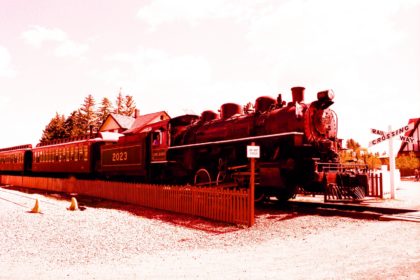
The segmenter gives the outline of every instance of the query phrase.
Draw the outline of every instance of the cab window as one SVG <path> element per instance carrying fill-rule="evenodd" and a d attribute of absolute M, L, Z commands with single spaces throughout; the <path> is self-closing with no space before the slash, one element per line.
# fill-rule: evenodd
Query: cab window
<path fill-rule="evenodd" d="M 152 141 L 153 145 L 161 145 L 162 143 L 162 135 L 161 131 L 154 131 L 152 137 Z"/>

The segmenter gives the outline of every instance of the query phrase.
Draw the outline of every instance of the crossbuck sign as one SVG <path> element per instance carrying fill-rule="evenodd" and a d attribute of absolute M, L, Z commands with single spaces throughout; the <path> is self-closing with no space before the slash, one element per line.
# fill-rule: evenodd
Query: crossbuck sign
<path fill-rule="evenodd" d="M 371 129 L 371 132 L 378 135 L 382 135 L 381 136 L 369 142 L 370 147 L 390 139 L 394 137 L 399 136 L 400 140 L 405 142 L 414 143 L 414 138 L 410 137 L 407 137 L 401 134 L 405 133 L 410 130 L 414 129 L 414 123 L 410 123 L 410 124 L 405 126 L 398 129 L 387 132 L 380 130 L 375 129 Z"/>
<path fill-rule="evenodd" d="M 395 159 L 393 149 L 393 138 L 399 135 L 400 140 L 408 142 L 414 143 L 414 139 L 412 137 L 408 137 L 401 135 L 413 129 L 414 129 L 414 123 L 410 123 L 412 124 L 407 125 L 395 130 L 392 130 L 390 125 L 387 132 L 375 129 L 371 129 L 371 132 L 375 134 L 380 135 L 379 137 L 369 142 L 369 147 L 378 144 L 387 140 L 389 140 L 389 157 L 390 177 L 391 199 L 395 199 Z"/>

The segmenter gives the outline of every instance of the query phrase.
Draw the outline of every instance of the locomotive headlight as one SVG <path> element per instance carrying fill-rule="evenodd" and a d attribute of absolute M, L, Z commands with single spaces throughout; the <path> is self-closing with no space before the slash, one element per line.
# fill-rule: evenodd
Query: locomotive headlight
<path fill-rule="evenodd" d="M 327 108 L 333 104 L 334 102 L 332 101 L 334 97 L 335 96 L 333 91 L 331 90 L 324 90 L 326 91 L 321 91 L 317 93 L 317 101 L 313 102 L 318 109 L 322 109 L 323 110 Z"/>
<path fill-rule="evenodd" d="M 320 101 L 327 101 L 325 100 L 331 101 L 333 100 L 335 95 L 332 89 L 329 90 L 321 91 L 317 93 L 317 99 Z"/>

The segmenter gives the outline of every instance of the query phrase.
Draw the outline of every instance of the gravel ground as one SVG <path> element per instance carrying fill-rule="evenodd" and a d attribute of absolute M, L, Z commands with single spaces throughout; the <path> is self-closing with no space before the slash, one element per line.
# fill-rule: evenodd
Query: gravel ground
<path fill-rule="evenodd" d="M 71 201 L 38 194 L 28 194 L 0 187 L 0 279 L 139 279 L 328 279 L 420 279 L 420 223 L 411 222 L 362 220 L 335 216 L 324 216 L 287 213 L 277 210 L 256 210 L 256 225 L 251 228 L 231 226 L 191 217 L 104 201 L 93 201 L 86 204 L 83 211 L 67 211 Z M 34 197 L 39 199 L 42 214 L 27 213 L 34 205 Z"/>

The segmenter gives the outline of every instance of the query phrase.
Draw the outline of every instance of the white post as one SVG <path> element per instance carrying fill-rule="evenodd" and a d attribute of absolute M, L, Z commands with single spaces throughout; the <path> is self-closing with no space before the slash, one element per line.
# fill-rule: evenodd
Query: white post
<path fill-rule="evenodd" d="M 393 140 L 392 136 L 389 140 L 389 156 L 390 174 L 390 183 L 391 199 L 395 199 L 395 159 L 393 149 Z M 391 125 L 389 125 L 388 130 L 390 133 L 392 130 L 392 129 Z"/>

